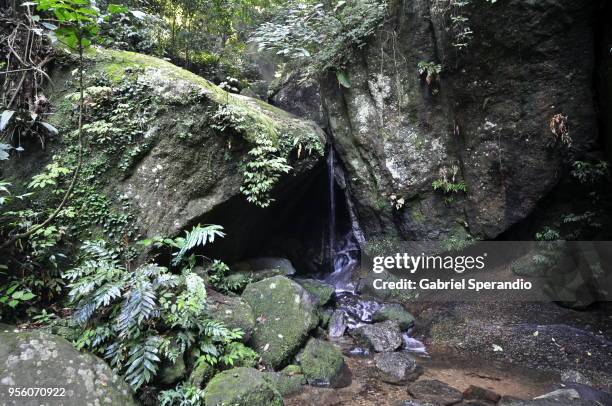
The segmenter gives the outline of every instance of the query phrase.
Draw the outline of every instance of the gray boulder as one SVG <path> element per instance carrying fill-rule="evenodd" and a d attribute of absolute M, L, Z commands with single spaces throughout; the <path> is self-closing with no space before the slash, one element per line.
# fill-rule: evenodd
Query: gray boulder
<path fill-rule="evenodd" d="M 90 354 L 79 352 L 65 339 L 40 331 L 6 332 L 0 328 L 0 405 L 36 406 L 56 403 L 59 398 L 63 405 L 79 406 L 88 404 L 111 405 L 136 405 L 129 387 L 120 377 L 116 375 L 104 361 Z M 9 397 L 8 387 L 37 388 L 61 388 L 62 397 L 54 399 L 48 396 Z"/>
<path fill-rule="evenodd" d="M 403 342 L 402 334 L 396 321 L 386 321 L 385 322 L 365 325 L 352 330 L 350 333 L 357 341 L 377 352 L 391 352 L 396 350 L 401 347 Z"/>
<path fill-rule="evenodd" d="M 334 296 L 335 290 L 333 286 L 324 282 L 313 279 L 296 279 L 296 282 L 299 284 L 315 298 L 318 306 L 324 306 L 330 302 Z"/>
<path fill-rule="evenodd" d="M 415 359 L 408 354 L 403 352 L 394 352 L 390 353 L 377 353 L 374 359 L 376 368 L 381 379 L 385 382 L 393 384 L 405 384 L 416 380 L 422 373 L 422 368 L 416 363 Z"/>

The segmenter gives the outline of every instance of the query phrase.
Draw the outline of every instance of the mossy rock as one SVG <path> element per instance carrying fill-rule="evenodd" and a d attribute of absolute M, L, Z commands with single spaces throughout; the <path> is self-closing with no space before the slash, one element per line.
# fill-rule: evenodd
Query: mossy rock
<path fill-rule="evenodd" d="M 299 374 L 287 373 L 284 368 L 283 371 L 266 373 L 264 374 L 264 378 L 277 389 L 282 396 L 286 396 L 300 392 L 307 383 L 306 379 L 303 374 Z"/>
<path fill-rule="evenodd" d="M 165 360 L 162 364 L 160 368 L 158 373 L 155 378 L 155 381 L 163 385 L 170 385 L 175 383 L 181 380 L 185 377 L 187 373 L 187 369 L 182 355 L 173 362 Z"/>
<path fill-rule="evenodd" d="M 311 338 L 304 349 L 299 358 L 303 373 L 310 385 L 324 387 L 339 387 L 347 385 L 347 370 L 342 353 L 337 347 L 330 343 L 321 339 Z"/>
<path fill-rule="evenodd" d="M 207 384 L 214 375 L 215 369 L 213 366 L 206 362 L 199 362 L 192 371 L 188 379 L 188 383 L 193 386 L 200 388 Z"/>
<path fill-rule="evenodd" d="M 404 331 L 413 326 L 415 321 L 414 316 L 404 309 L 402 305 L 398 304 L 387 304 L 372 315 L 372 322 L 383 322 L 389 320 L 396 321 L 400 329 L 400 330 Z"/>
<path fill-rule="evenodd" d="M 250 342 L 251 346 L 261 355 L 262 362 L 267 366 L 276 369 L 286 364 L 292 356 L 296 354 L 306 340 L 310 331 L 318 324 L 318 316 L 316 310 L 315 302 L 308 292 L 295 282 L 283 276 L 277 276 L 247 285 L 241 297 L 247 301 L 253 310 L 256 320 L 256 324 Z"/>
<path fill-rule="evenodd" d="M 316 298 L 318 306 L 324 306 L 331 301 L 335 294 L 335 288 L 331 285 L 317 280 L 311 279 L 296 279 L 296 282 L 299 284 L 315 298 Z"/>
<path fill-rule="evenodd" d="M 265 378 L 264 374 L 253 368 L 239 367 L 224 371 L 214 376 L 205 389 L 204 398 L 206 406 L 282 406 L 283 402 L 282 397 L 278 390 L 269 382 Z"/>
<path fill-rule="evenodd" d="M 228 328 L 238 328 L 244 332 L 243 341 L 246 342 L 250 340 L 255 324 L 255 320 L 253 312 L 250 305 L 246 301 L 240 297 L 227 296 L 217 292 L 209 291 L 208 302 L 208 312 L 211 317 L 224 323 Z"/>
<path fill-rule="evenodd" d="M 3 327 L 0 331 L 0 399 L 0 405 L 37 405 L 50 403 L 49 398 L 33 397 L 18 399 L 9 396 L 6 386 L 57 388 L 65 388 L 65 396 L 61 398 L 61 402 L 67 405 L 104 404 L 136 406 L 131 389 L 120 377 L 116 375 L 104 361 L 90 354 L 79 352 L 65 339 L 40 331 L 5 332 Z"/>
<path fill-rule="evenodd" d="M 241 190 L 246 180 L 243 167 L 254 159 L 248 153 L 259 141 L 269 142 L 277 150 L 275 154 L 293 168 L 291 175 L 284 175 L 277 181 L 289 186 L 297 186 L 301 174 L 305 176 L 317 165 L 324 153 L 325 135 L 315 123 L 297 117 L 259 100 L 227 92 L 202 77 L 158 58 L 125 51 L 91 48 L 85 56 L 88 74 L 103 82 L 111 97 L 102 101 L 111 103 L 113 92 L 125 85 L 141 88 L 148 99 L 134 96 L 133 104 L 121 109 L 138 110 L 132 115 L 144 111 L 153 113 L 137 123 L 143 135 L 128 142 L 117 138 L 112 131 L 119 132 L 130 127 L 113 122 L 114 128 L 101 120 L 88 124 L 105 124 L 110 128 L 105 135 L 118 153 L 111 154 L 96 145 L 85 153 L 83 173 L 96 170 L 95 181 L 103 186 L 104 193 L 111 199 L 121 195 L 121 203 L 132 208 L 134 220 L 143 236 L 174 236 L 201 220 L 203 216 L 231 201 L 250 206 Z M 74 56 L 59 49 L 56 63 L 51 75 L 54 82 L 67 85 L 50 89 L 47 93 L 55 110 L 48 120 L 64 134 L 71 134 L 77 126 L 73 117 L 73 97 L 78 89 L 71 75 L 74 65 Z M 231 111 L 232 127 L 225 131 L 219 129 L 222 119 L 214 116 L 220 111 Z M 270 196 L 281 194 L 287 189 L 270 190 Z M 87 93 L 90 97 L 94 87 L 87 83 Z M 68 139 L 57 139 L 58 143 L 75 143 Z M 229 230 L 239 224 L 223 224 Z M 298 158 L 297 149 L 305 151 Z M 100 102 L 94 94 L 93 104 Z"/>

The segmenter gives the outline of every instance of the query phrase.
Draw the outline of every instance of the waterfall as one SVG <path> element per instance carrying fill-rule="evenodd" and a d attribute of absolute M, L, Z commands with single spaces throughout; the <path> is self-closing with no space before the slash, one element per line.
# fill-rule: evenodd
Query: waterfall
<path fill-rule="evenodd" d="M 328 151 L 327 165 L 328 169 L 329 195 L 329 256 L 330 262 L 333 266 L 332 273 L 325 278 L 326 282 L 331 284 L 335 287 L 337 292 L 354 292 L 354 285 L 351 280 L 353 269 L 358 265 L 359 259 L 359 247 L 351 230 L 347 233 L 339 240 L 337 240 L 337 206 L 335 188 L 336 188 L 335 169 L 335 152 L 332 144 L 330 143 Z"/>
<path fill-rule="evenodd" d="M 335 244 L 336 222 L 336 209 L 335 186 L 335 172 L 334 150 L 333 145 L 331 142 L 329 146 L 327 164 L 328 174 L 329 196 L 329 257 L 333 262 Z"/>
<path fill-rule="evenodd" d="M 349 207 L 350 222 L 349 231 L 343 230 L 342 219 L 339 233 L 337 214 L 335 160 L 335 150 L 330 142 L 327 159 L 329 199 L 329 211 L 328 215 L 329 225 L 328 233 L 329 259 L 333 269 L 331 273 L 327 273 L 323 280 L 334 286 L 337 298 L 336 307 L 330 321 L 329 338 L 338 338 L 343 336 L 346 330 L 351 330 L 372 322 L 372 315 L 383 308 L 386 304 L 373 300 L 366 300 L 361 298 L 352 279 L 354 269 L 359 265 L 360 257 L 360 247 L 357 238 L 361 233 L 350 211 L 350 202 L 346 202 Z M 423 355 L 428 355 L 422 342 L 412 337 L 412 330 L 403 332 L 404 350 Z"/>

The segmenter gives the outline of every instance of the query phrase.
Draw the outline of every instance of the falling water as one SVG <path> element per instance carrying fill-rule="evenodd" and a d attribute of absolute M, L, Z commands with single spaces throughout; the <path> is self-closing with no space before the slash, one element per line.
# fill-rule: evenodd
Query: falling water
<path fill-rule="evenodd" d="M 327 164 L 328 170 L 329 197 L 330 201 L 329 208 L 329 258 L 333 260 L 334 256 L 336 224 L 336 210 L 335 187 L 335 175 L 334 149 L 332 144 L 330 143 L 329 147 Z"/>
<path fill-rule="evenodd" d="M 373 300 L 366 300 L 360 297 L 352 280 L 354 270 L 359 264 L 360 248 L 352 229 L 337 239 L 337 211 L 335 187 L 335 159 L 333 147 L 330 143 L 327 160 L 329 188 L 329 257 L 333 268 L 332 272 L 325 277 L 324 281 L 334 286 L 337 297 L 337 307 L 330 321 L 330 337 L 337 338 L 343 335 L 346 330 L 350 330 L 371 323 L 373 314 L 384 307 L 384 304 Z M 412 337 L 412 331 L 408 330 L 403 334 L 404 342 L 404 350 L 425 355 L 427 354 L 425 347 L 420 341 Z"/>

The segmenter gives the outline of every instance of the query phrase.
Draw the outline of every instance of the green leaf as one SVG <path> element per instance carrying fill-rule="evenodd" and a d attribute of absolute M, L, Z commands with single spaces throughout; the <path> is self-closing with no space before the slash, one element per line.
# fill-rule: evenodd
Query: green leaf
<path fill-rule="evenodd" d="M 128 8 L 124 6 L 115 4 L 109 4 L 107 8 L 107 12 L 111 14 L 117 14 L 124 13 L 128 11 Z"/>
<path fill-rule="evenodd" d="M 15 112 L 16 111 L 10 110 L 4 110 L 1 115 L 0 118 L 0 131 L 4 131 Z"/>
<path fill-rule="evenodd" d="M 350 88 L 351 86 L 351 84 L 347 74 L 343 71 L 337 70 L 336 72 L 336 76 L 338 81 L 342 86 L 346 88 Z"/>
<path fill-rule="evenodd" d="M 52 135 L 56 135 L 58 134 L 58 130 L 52 125 L 46 122 L 40 122 L 37 124 L 39 124 L 49 131 Z"/>

